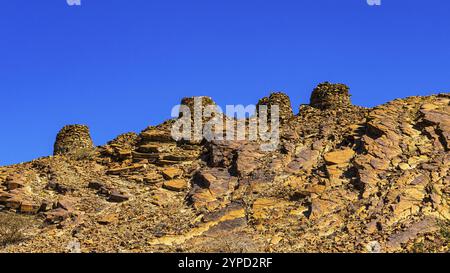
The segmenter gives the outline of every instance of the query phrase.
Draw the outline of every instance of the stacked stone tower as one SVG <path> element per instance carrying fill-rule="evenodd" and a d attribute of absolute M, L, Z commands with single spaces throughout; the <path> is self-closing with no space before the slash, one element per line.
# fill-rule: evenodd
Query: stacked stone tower
<path fill-rule="evenodd" d="M 256 108 L 257 114 L 259 110 L 259 106 L 263 105 L 267 106 L 268 110 L 268 118 L 270 118 L 271 113 L 270 108 L 271 110 L 271 106 L 275 106 L 275 105 L 279 107 L 280 123 L 282 124 L 287 122 L 290 118 L 294 116 L 292 109 L 290 98 L 285 94 L 281 92 L 274 92 L 276 93 L 271 93 L 269 97 L 265 97 L 259 100 L 259 101 Z"/>
<path fill-rule="evenodd" d="M 343 84 L 332 84 L 328 82 L 325 82 L 320 84 L 313 90 L 310 101 L 310 106 L 323 110 L 328 109 L 346 108 L 352 105 L 350 100 L 349 87 Z"/>
<path fill-rule="evenodd" d="M 60 130 L 56 138 L 54 146 L 54 155 L 71 155 L 92 150 L 94 149 L 94 145 L 90 135 L 90 132 L 88 127 L 84 125 L 67 125 Z"/>
<path fill-rule="evenodd" d="M 211 97 L 203 96 L 200 96 L 196 97 L 186 97 L 181 100 L 181 105 L 183 105 L 189 107 L 191 114 L 192 119 L 194 116 L 194 112 L 195 110 L 200 111 L 203 113 L 204 108 L 207 106 L 211 105 L 213 106 L 217 104 L 212 100 L 212 98 Z M 200 109 L 196 109 L 195 106 L 195 101 L 196 99 L 201 101 L 201 105 L 197 105 L 201 108 Z M 182 117 L 182 112 L 180 112 L 180 117 Z"/>

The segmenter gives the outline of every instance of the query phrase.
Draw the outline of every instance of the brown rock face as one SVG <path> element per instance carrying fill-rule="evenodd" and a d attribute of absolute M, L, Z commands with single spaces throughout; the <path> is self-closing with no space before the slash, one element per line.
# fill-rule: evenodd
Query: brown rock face
<path fill-rule="evenodd" d="M 218 168 L 211 169 L 207 168 L 200 171 L 195 175 L 193 186 L 189 196 L 195 208 L 200 209 L 206 208 L 206 209 L 211 211 L 229 204 L 228 196 L 232 193 L 237 184 L 237 178 L 230 175 L 226 169 Z"/>
<path fill-rule="evenodd" d="M 268 151 L 261 150 L 261 139 L 183 141 L 172 139 L 171 126 L 180 120 L 173 119 L 145 129 L 138 134 L 130 133 L 122 135 L 95 150 L 87 160 L 77 160 L 72 156 L 40 158 L 31 162 L 0 168 L 0 215 L 18 213 L 41 222 L 46 221 L 46 225 L 34 225 L 26 242 L 1 248 L 0 252 L 64 252 L 66 243 L 76 239 L 80 242 L 82 252 L 284 252 L 448 252 L 450 245 L 448 235 L 450 231 L 450 94 L 445 94 L 399 99 L 370 109 L 351 105 L 347 86 L 339 84 L 323 83 L 316 88 L 311 97 L 311 105 L 301 105 L 299 115 L 293 115 L 288 96 L 277 92 L 260 101 L 258 105 L 279 106 L 281 116 L 280 137 L 276 149 Z M 59 133 L 54 154 L 67 154 L 94 148 L 86 126 L 67 126 Z M 185 98 L 182 103 L 194 111 L 195 98 Z M 215 104 L 210 98 L 203 97 L 199 107 Z M 250 123 L 255 116 L 244 121 Z"/>
<path fill-rule="evenodd" d="M 85 151 L 93 150 L 94 148 L 93 142 L 91 138 L 89 128 L 84 125 L 69 125 L 62 128 L 58 134 L 54 146 L 54 155 L 65 155 L 74 154 Z"/>
<path fill-rule="evenodd" d="M 338 108 L 347 107 L 351 105 L 349 89 L 346 85 L 342 84 L 333 84 L 327 82 L 319 84 L 312 93 L 310 101 L 310 106 L 321 109 L 333 109 Z"/>

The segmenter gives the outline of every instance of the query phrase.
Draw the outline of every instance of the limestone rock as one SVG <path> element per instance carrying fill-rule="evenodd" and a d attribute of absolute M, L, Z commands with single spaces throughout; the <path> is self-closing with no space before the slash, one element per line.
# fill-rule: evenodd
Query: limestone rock
<path fill-rule="evenodd" d="M 387 247 L 393 250 L 400 248 L 402 244 L 406 243 L 410 240 L 415 238 L 418 234 L 430 232 L 438 229 L 438 226 L 435 220 L 431 218 L 426 218 L 422 220 L 411 225 L 407 230 L 398 232 L 394 234 L 389 237 Z"/>
<path fill-rule="evenodd" d="M 284 213 L 284 209 L 289 205 L 288 203 L 283 201 L 271 198 L 260 198 L 256 200 L 255 200 L 253 204 L 252 211 L 253 209 L 253 218 L 258 222 L 260 222 L 269 218 L 275 219 Z"/>
<path fill-rule="evenodd" d="M 189 195 L 196 208 L 206 208 L 209 210 L 214 210 L 215 208 L 223 206 L 229 203 L 228 197 L 233 192 L 237 185 L 238 181 L 237 177 L 232 177 L 226 169 L 216 168 L 211 169 L 207 168 L 197 172 L 194 178 L 194 183 L 191 191 Z"/>
<path fill-rule="evenodd" d="M 322 217 L 327 216 L 334 212 L 339 208 L 339 204 L 336 203 L 330 200 L 323 199 L 319 198 L 314 198 L 312 201 L 311 206 L 311 210 L 309 218 L 312 220 L 316 220 Z"/>
<path fill-rule="evenodd" d="M 163 131 L 152 129 L 150 130 L 148 130 L 141 133 L 140 136 L 143 140 L 157 142 L 167 143 L 174 142 L 174 141 L 170 133 L 170 132 Z"/>
<path fill-rule="evenodd" d="M 71 216 L 71 213 L 68 211 L 62 208 L 58 208 L 51 211 L 45 213 L 46 218 L 46 222 L 53 224 L 56 224 L 61 222 L 65 220 Z"/>
<path fill-rule="evenodd" d="M 161 172 L 164 178 L 169 180 L 172 179 L 176 178 L 182 175 L 184 171 L 178 168 L 169 167 L 162 170 Z"/>
<path fill-rule="evenodd" d="M 36 214 L 39 210 L 41 208 L 41 204 L 31 201 L 25 201 L 21 203 L 20 207 L 20 211 L 21 213 L 30 214 Z"/>
<path fill-rule="evenodd" d="M 164 182 L 163 187 L 169 190 L 181 192 L 179 191 L 183 191 L 187 189 L 187 181 L 186 181 L 183 179 L 175 179 L 173 180 L 169 180 Z"/>
<path fill-rule="evenodd" d="M 36 222 L 27 232 L 30 236 L 26 241 L 1 248 L 5 252 L 62 252 L 65 244 L 76 239 L 86 252 L 213 252 L 217 251 L 260 252 L 406 252 L 414 251 L 449 252 L 449 245 L 445 238 L 450 218 L 449 131 L 450 95 L 445 94 L 399 99 L 371 108 L 352 106 L 346 85 L 322 83 L 312 92 L 310 105 L 301 105 L 299 115 L 293 115 L 289 98 L 281 93 L 274 93 L 260 101 L 258 107 L 266 104 L 271 111 L 275 105 L 280 106 L 281 121 L 279 145 L 273 150 L 261 151 L 262 139 L 248 140 L 176 141 L 172 138 L 171 129 L 177 118 L 146 128 L 139 134 L 126 133 L 100 147 L 94 148 L 87 127 L 78 125 L 62 128 L 55 144 L 55 155 L 11 166 L 0 167 L 0 218 L 13 213 Z M 209 98 L 200 98 L 200 111 L 215 103 Z M 195 98 L 187 98 L 181 103 L 195 111 Z M 249 117 L 244 122 L 254 121 L 256 117 Z"/>
<path fill-rule="evenodd" d="M 331 165 L 340 164 L 347 164 L 354 157 L 355 153 L 352 149 L 344 149 L 342 150 L 336 151 L 328 153 L 324 155 L 324 160 L 325 160 L 327 164 Z"/>

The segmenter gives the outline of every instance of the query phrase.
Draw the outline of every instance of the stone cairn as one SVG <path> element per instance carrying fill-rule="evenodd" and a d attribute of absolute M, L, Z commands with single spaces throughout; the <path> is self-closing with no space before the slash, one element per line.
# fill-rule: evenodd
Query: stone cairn
<path fill-rule="evenodd" d="M 214 117 L 223 118 L 221 119 L 226 119 L 226 116 L 221 113 L 219 114 L 217 104 L 213 101 L 211 97 L 203 96 L 197 96 L 195 97 L 186 97 L 181 100 L 181 105 L 187 106 L 191 110 L 192 129 L 194 133 L 195 126 L 199 126 L 196 128 L 199 130 L 203 130 L 204 126 Z M 200 113 L 202 113 L 202 124 L 199 124 L 195 119 L 194 113 L 196 109 Z M 207 114 L 205 111 L 207 106 L 214 106 L 212 113 L 208 113 L 208 116 L 205 115 Z M 201 101 L 201 105 L 195 105 L 195 101 L 196 99 Z M 183 114 L 180 110 L 180 118 Z"/>
<path fill-rule="evenodd" d="M 94 145 L 90 135 L 90 132 L 88 127 L 84 125 L 69 125 L 62 128 L 59 132 L 56 138 L 56 141 L 54 145 L 54 155 L 71 155 L 79 153 L 91 151 L 94 149 Z"/>
<path fill-rule="evenodd" d="M 196 97 L 186 97 L 181 100 L 181 105 L 188 106 L 191 112 L 191 117 L 193 120 L 194 116 L 194 111 L 197 110 L 197 111 L 201 110 L 203 114 L 203 111 L 206 106 L 213 105 L 213 106 L 217 104 L 212 100 L 212 98 L 211 97 L 203 96 L 200 96 Z M 201 109 L 196 109 L 195 106 L 195 100 L 196 98 L 201 99 L 202 104 L 201 105 Z M 180 118 L 181 118 L 183 114 L 181 111 L 180 114 Z"/>
<path fill-rule="evenodd" d="M 276 105 L 279 107 L 280 123 L 283 124 L 287 122 L 288 120 L 294 116 L 289 96 L 281 92 L 274 92 L 276 93 L 271 93 L 269 97 L 265 97 L 259 100 L 259 101 L 256 108 L 257 113 L 258 113 L 260 104 L 261 105 L 266 105 L 268 109 L 268 118 L 270 119 L 271 112 L 270 111 L 272 105 Z"/>
<path fill-rule="evenodd" d="M 313 90 L 310 101 L 310 106 L 323 110 L 328 109 L 346 108 L 352 105 L 350 100 L 349 87 L 343 84 L 332 84 L 328 82 L 320 84 Z"/>

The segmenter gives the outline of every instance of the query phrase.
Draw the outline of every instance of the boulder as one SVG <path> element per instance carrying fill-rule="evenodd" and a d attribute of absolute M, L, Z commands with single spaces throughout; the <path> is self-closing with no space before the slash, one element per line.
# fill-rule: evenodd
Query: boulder
<path fill-rule="evenodd" d="M 316 220 L 333 213 L 340 207 L 340 205 L 330 200 L 328 200 L 320 198 L 313 198 L 311 204 L 311 208 L 309 218 L 312 220 Z"/>
<path fill-rule="evenodd" d="M 304 171 L 308 173 L 310 173 L 311 172 L 313 167 L 317 165 L 319 156 L 319 152 L 315 150 L 312 150 L 308 148 L 304 148 L 297 152 L 296 156 L 287 166 L 287 171 L 296 173 L 294 172 Z"/>
<path fill-rule="evenodd" d="M 68 211 L 62 208 L 57 208 L 55 209 L 44 213 L 44 214 L 46 218 L 45 221 L 50 224 L 55 224 L 60 223 L 65 220 L 71 216 L 71 213 Z"/>
<path fill-rule="evenodd" d="M 213 211 L 219 207 L 221 202 L 217 200 L 217 199 L 208 189 L 197 187 L 199 186 L 194 186 L 192 191 L 190 192 L 189 196 L 191 201 L 194 208 L 198 210 L 206 209 L 208 211 Z"/>
<path fill-rule="evenodd" d="M 230 203 L 229 197 L 238 185 L 238 178 L 231 176 L 227 169 L 219 168 L 203 168 L 194 175 L 193 184 L 192 188 L 188 195 L 190 200 L 195 208 L 200 210 L 205 209 L 209 211 L 212 211 L 220 207 L 223 207 Z"/>
<path fill-rule="evenodd" d="M 48 181 L 50 182 L 46 185 L 46 189 L 55 191 L 60 194 L 64 195 L 69 192 L 73 192 L 74 190 L 73 188 L 69 187 L 57 182 L 53 181 Z"/>
<path fill-rule="evenodd" d="M 25 186 L 25 182 L 23 181 L 18 180 L 14 180 L 12 181 L 6 181 L 5 184 L 6 187 L 9 191 L 17 189 L 22 188 Z"/>
<path fill-rule="evenodd" d="M 112 190 L 111 194 L 109 195 L 108 200 L 110 202 L 117 203 L 121 203 L 129 200 L 129 197 L 123 194 L 116 190 Z"/>
<path fill-rule="evenodd" d="M 164 188 L 169 190 L 176 191 L 180 192 L 186 190 L 188 185 L 186 180 L 182 179 L 176 179 L 172 180 L 166 181 L 162 184 Z"/>
<path fill-rule="evenodd" d="M 183 174 L 183 170 L 179 169 L 180 168 L 168 167 L 170 168 L 166 168 L 161 171 L 162 176 L 166 179 L 169 180 L 176 178 L 182 175 Z"/>
<path fill-rule="evenodd" d="M 91 181 L 90 183 L 89 181 L 88 188 L 96 190 L 100 190 L 103 186 L 104 187 L 103 183 L 98 181 Z"/>
<path fill-rule="evenodd" d="M 388 238 L 387 247 L 389 249 L 392 251 L 401 248 L 401 245 L 406 243 L 411 240 L 417 237 L 417 235 L 438 230 L 439 228 L 437 223 L 435 219 L 430 218 L 426 218 L 418 222 L 414 223 L 404 231 L 400 231 L 393 234 Z"/>
<path fill-rule="evenodd" d="M 37 203 L 38 202 L 29 201 L 25 201 L 21 203 L 20 208 L 20 212 L 26 214 L 36 214 L 39 210 L 41 208 L 41 204 Z"/>
<path fill-rule="evenodd" d="M 75 206 L 77 201 L 75 198 L 65 197 L 63 197 L 59 199 L 56 204 L 56 208 L 61 208 L 68 211 L 72 212 L 75 210 Z"/>
<path fill-rule="evenodd" d="M 327 164 L 330 165 L 341 164 L 345 164 L 349 163 L 352 158 L 354 157 L 355 153 L 352 149 L 347 148 L 345 149 L 331 152 L 324 155 L 324 159 Z"/>
<path fill-rule="evenodd" d="M 234 189 L 236 185 L 238 180 L 236 177 L 232 177 L 226 169 L 215 168 L 213 169 L 205 169 L 200 171 L 195 175 L 194 184 L 203 188 L 208 188 L 211 193 L 215 196 L 222 196 L 231 193 Z"/>

